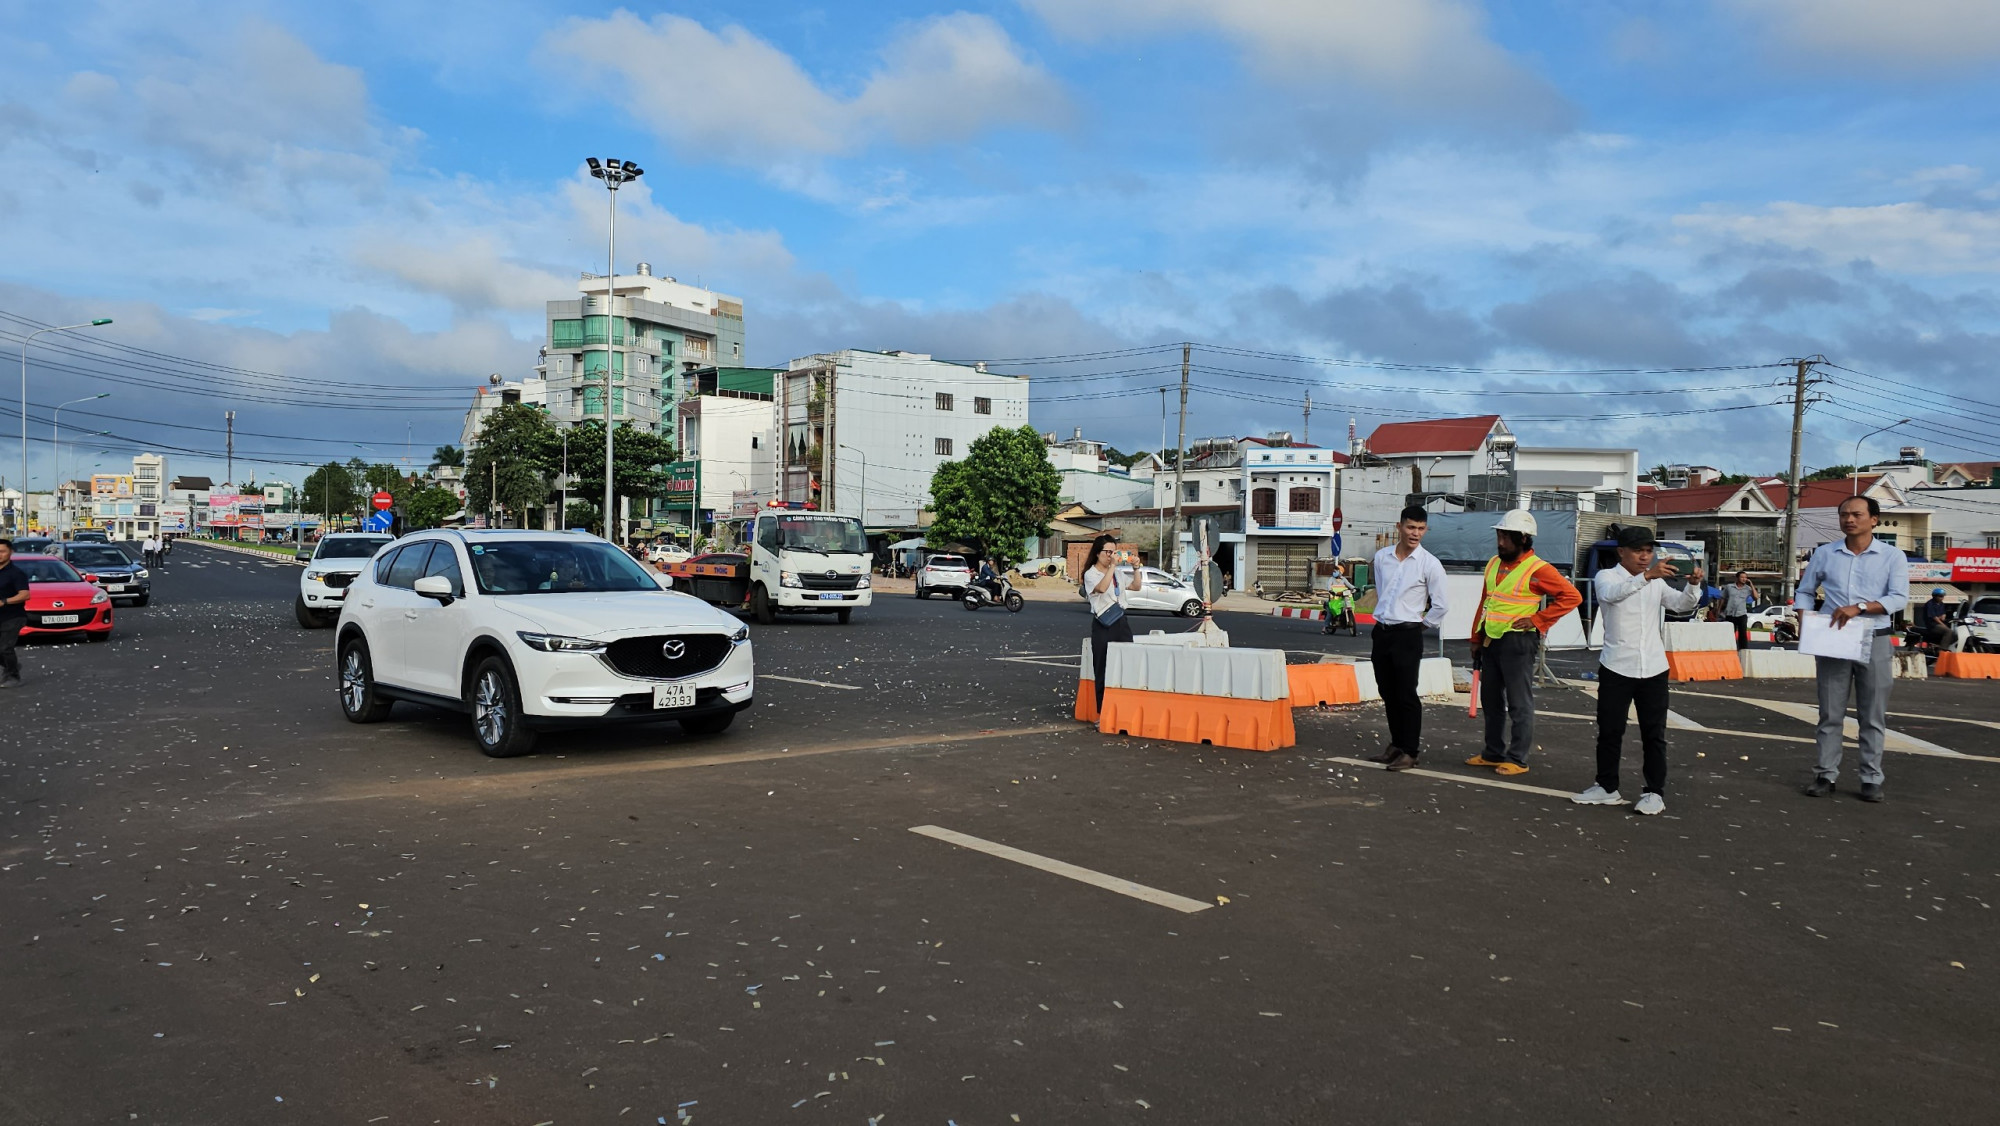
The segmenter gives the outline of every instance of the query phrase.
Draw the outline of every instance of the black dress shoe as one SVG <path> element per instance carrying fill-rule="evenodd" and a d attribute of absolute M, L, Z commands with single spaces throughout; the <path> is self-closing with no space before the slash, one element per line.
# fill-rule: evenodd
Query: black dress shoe
<path fill-rule="evenodd" d="M 1400 751 L 1385 764 L 1385 770 L 1392 772 L 1398 772 L 1409 769 L 1418 765 L 1418 757 Z"/>
<path fill-rule="evenodd" d="M 1365 761 L 1380 764 L 1386 764 L 1402 753 L 1400 749 L 1392 745 L 1385 748 L 1376 755 L 1367 756 Z"/>
<path fill-rule="evenodd" d="M 1831 780 L 1816 777 L 1801 790 L 1807 796 L 1819 797 L 1833 795 L 1836 791 L 1835 783 Z"/>
<path fill-rule="evenodd" d="M 1880 783 L 1861 783 L 1859 794 L 1860 799 L 1866 802 L 1879 803 L 1886 799 Z"/>

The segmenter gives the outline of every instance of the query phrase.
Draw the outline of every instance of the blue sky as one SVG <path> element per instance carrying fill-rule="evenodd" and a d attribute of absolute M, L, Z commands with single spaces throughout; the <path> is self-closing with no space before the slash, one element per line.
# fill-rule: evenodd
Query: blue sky
<path fill-rule="evenodd" d="M 1763 472 L 1783 466 L 1787 418 L 1769 371 L 1559 376 L 1407 373 L 1219 355 L 1217 346 L 1355 361 L 1518 369 L 1622 369 L 1754 364 L 1818 352 L 1845 366 L 1810 419 L 1807 464 L 1843 463 L 1864 430 L 1912 414 L 1909 438 L 1943 459 L 2000 458 L 2000 288 L 2000 7 L 1984 0 L 1729 0 L 1478 2 L 1455 0 L 1012 0 L 979 4 L 589 8 L 507 3 L 290 5 L 249 3 L 32 5 L 3 0 L 10 43 L 0 102 L 0 312 L 48 323 L 110 314 L 118 322 L 55 368 L 37 364 L 31 404 L 113 392 L 63 420 L 115 433 L 69 459 L 67 473 L 118 460 L 131 443 L 212 451 L 221 410 L 235 406 L 253 464 L 455 440 L 463 401 L 488 372 L 525 374 L 540 343 L 540 304 L 603 265 L 604 193 L 581 172 L 582 156 L 624 155 L 648 170 L 620 199 L 620 258 L 744 297 L 753 363 L 844 347 L 907 348 L 959 359 L 1045 356 L 1197 341 L 1194 435 L 1298 428 L 1295 400 L 1313 382 L 1315 438 L 1412 415 L 1502 411 L 1531 444 L 1631 443 L 1644 457 Z M 1157 444 L 1160 354 L 1037 366 L 1037 426 L 1084 429 L 1129 449 Z M 19 446 L 7 424 L 0 464 L 17 477 Z M 149 387 L 106 379 L 144 359 Z M 174 453 L 177 472 L 209 471 L 206 455 Z M 239 370 L 189 369 L 128 347 Z"/>

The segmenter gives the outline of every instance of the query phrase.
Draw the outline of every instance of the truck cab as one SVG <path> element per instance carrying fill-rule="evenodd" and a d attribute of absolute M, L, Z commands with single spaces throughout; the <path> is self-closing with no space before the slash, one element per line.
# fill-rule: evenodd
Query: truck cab
<path fill-rule="evenodd" d="M 743 550 L 748 557 L 746 606 L 759 622 L 769 624 L 777 613 L 832 613 L 843 624 L 849 621 L 853 609 L 871 604 L 870 552 L 861 522 L 854 517 L 787 507 L 769 507 L 744 524 Z"/>

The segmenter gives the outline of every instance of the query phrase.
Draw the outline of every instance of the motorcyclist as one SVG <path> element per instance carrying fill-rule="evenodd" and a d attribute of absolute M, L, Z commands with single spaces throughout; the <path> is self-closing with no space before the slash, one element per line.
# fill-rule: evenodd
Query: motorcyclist
<path fill-rule="evenodd" d="M 1347 627 L 1352 625 L 1355 591 L 1353 585 L 1343 572 L 1337 569 L 1331 580 L 1324 607 L 1325 621 L 1323 632 L 1332 633 L 1336 627 Z"/>
<path fill-rule="evenodd" d="M 1950 605 L 1944 601 L 1946 591 L 1941 587 L 1933 589 L 1929 598 L 1920 609 L 1918 616 L 1917 631 L 1923 639 L 1935 645 L 1943 644 L 1949 633 Z"/>
<path fill-rule="evenodd" d="M 982 558 L 976 578 L 977 583 L 986 590 L 997 603 L 1002 594 L 1000 578 L 990 558 Z"/>

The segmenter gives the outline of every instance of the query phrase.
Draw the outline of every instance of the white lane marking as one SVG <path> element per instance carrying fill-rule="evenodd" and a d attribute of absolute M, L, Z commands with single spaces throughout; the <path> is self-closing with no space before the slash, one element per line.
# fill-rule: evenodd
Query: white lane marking
<path fill-rule="evenodd" d="M 770 680 L 843 690 L 861 690 L 861 686 L 849 685 L 769 674 L 760 674 L 760 679 Z"/>
<path fill-rule="evenodd" d="M 1214 904 L 1184 897 L 1078 866 L 933 825 L 910 827 L 911 832 L 1062 876 L 1163 907 L 1190 914 L 1210 909 Z"/>
<path fill-rule="evenodd" d="M 1885 739 L 1885 750 L 1965 761 L 2000 762 L 2000 756 L 1978 755 L 1950 750 L 1890 730 Z M 1706 727 L 1699 732 L 1704 735 L 1721 735 L 1804 744 L 1816 744 L 1816 736 L 1787 735 L 1778 733 Z M 1594 716 L 1537 709 L 1537 716 L 1595 722 Z M 1850 745 L 1858 743 L 1858 724 L 1850 717 L 1844 721 L 1844 741 Z M 1816 724 L 1817 709 L 1809 705 L 1801 705 L 1812 713 L 1805 717 Z"/>
<path fill-rule="evenodd" d="M 1727 735 L 1808 744 L 1816 742 L 1815 737 L 1785 735 L 1776 733 L 1745 731 L 1707 727 L 1700 727 L 1700 732 L 1705 735 Z M 1576 720 L 1595 723 L 1597 718 L 1593 715 L 1549 711 L 1537 708 L 1536 714 L 1538 718 L 1545 717 Z"/>
<path fill-rule="evenodd" d="M 1819 717 L 1818 705 L 1711 693 L 1702 693 L 1712 698 L 1725 699 L 1751 704 L 1805 722 L 1817 724 Z M 1940 757 L 1963 758 L 1973 757 L 1890 729 L 1885 732 L 1885 748 Z M 1843 733 L 1848 738 L 1858 738 L 1858 723 L 1853 717 L 1843 717 Z"/>
<path fill-rule="evenodd" d="M 1448 773 L 1420 768 L 1410 768 L 1400 773 L 1463 784 L 1507 789 L 1567 800 L 1573 796 L 1571 792 L 1519 783 L 1504 781 L 1499 778 Z M 1357 767 L 1385 770 L 1385 766 L 1359 759 L 1336 756 L 1330 760 Z"/>
<path fill-rule="evenodd" d="M 1703 725 L 1669 708 L 1667 715 L 1669 729 L 1690 730 L 1706 730 Z M 1564 681 L 1568 686 L 1581 690 L 1595 701 L 1598 697 L 1598 686 L 1596 682 L 1574 680 Z M 1628 711 L 1628 722 L 1635 723 L 1639 720 L 1635 701 Z"/>
<path fill-rule="evenodd" d="M 1933 715 L 1927 715 L 1920 713 L 1907 713 L 1891 711 L 1885 714 L 1892 717 L 1953 722 L 1976 725 L 1994 729 L 2000 729 L 2000 722 L 1953 716 Z"/>
<path fill-rule="evenodd" d="M 1048 656 L 1019 656 L 990 658 L 991 660 L 1068 668 L 1080 668 L 1081 660 L 1079 655 L 1050 655 Z"/>

